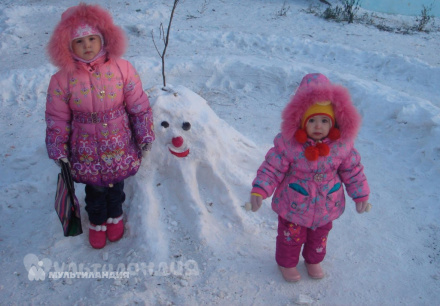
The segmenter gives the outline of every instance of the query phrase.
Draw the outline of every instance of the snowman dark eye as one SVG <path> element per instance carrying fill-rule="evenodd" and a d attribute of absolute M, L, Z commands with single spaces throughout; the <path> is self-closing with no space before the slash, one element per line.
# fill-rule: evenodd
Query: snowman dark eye
<path fill-rule="evenodd" d="M 167 121 L 163 121 L 161 124 L 162 127 L 167 128 L 169 127 L 169 123 Z"/>
<path fill-rule="evenodd" d="M 186 131 L 190 130 L 191 126 L 192 125 L 188 122 L 184 122 L 182 125 L 182 129 Z"/>

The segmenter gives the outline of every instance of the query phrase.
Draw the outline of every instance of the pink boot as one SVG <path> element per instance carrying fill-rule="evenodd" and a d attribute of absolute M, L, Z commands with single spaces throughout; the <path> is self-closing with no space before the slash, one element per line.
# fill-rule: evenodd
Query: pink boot
<path fill-rule="evenodd" d="M 96 249 L 100 249 L 104 247 L 106 244 L 106 225 L 98 225 L 90 224 L 89 233 L 89 242 L 92 247 Z"/>
<path fill-rule="evenodd" d="M 283 278 L 288 282 L 296 282 L 300 280 L 301 278 L 301 276 L 298 271 L 296 267 L 291 268 L 287 268 L 279 266 L 278 266 L 280 271 L 281 271 Z"/>
<path fill-rule="evenodd" d="M 123 215 L 119 216 L 121 217 L 115 218 L 109 218 L 106 223 L 107 227 L 107 237 L 112 243 L 121 239 L 124 233 L 124 230 Z"/>
<path fill-rule="evenodd" d="M 320 263 L 314 264 L 308 264 L 306 261 L 305 263 L 308 273 L 309 276 L 314 279 L 322 279 L 325 275 Z"/>

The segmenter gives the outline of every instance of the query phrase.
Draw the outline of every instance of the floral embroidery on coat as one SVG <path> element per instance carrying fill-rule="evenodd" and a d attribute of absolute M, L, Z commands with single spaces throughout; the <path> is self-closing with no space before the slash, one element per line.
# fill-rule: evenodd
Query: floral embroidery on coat
<path fill-rule="evenodd" d="M 154 142 L 153 119 L 152 112 L 148 98 L 140 85 L 140 79 L 133 77 L 137 74 L 130 63 L 121 59 L 102 63 L 98 62 L 93 66 L 94 71 L 90 72 L 80 64 L 78 70 L 70 77 L 61 71 L 54 75 L 51 80 L 48 91 L 46 110 L 46 120 L 47 124 L 46 141 L 49 157 L 55 160 L 67 156 L 72 166 L 72 174 L 75 181 L 83 183 L 106 186 L 111 183 L 115 183 L 135 174 L 139 170 L 141 159 L 141 145 Z M 73 118 L 72 112 L 80 113 Z M 124 112 L 118 111 L 121 106 Z"/>

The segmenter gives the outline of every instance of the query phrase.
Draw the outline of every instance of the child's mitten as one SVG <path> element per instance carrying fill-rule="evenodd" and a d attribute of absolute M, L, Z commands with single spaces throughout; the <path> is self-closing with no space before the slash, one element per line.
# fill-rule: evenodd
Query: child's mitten
<path fill-rule="evenodd" d="M 250 203 L 246 203 L 245 207 L 247 211 L 251 209 L 254 213 L 255 212 L 261 207 L 262 203 L 262 196 L 256 193 L 252 193 L 251 196 Z"/>
<path fill-rule="evenodd" d="M 150 142 L 151 143 L 147 143 L 142 146 L 142 150 L 145 151 L 150 151 L 152 147 L 152 143 Z"/>
<path fill-rule="evenodd" d="M 146 143 L 148 144 L 143 144 L 142 147 L 142 152 L 143 158 L 147 158 L 146 157 L 151 150 L 152 146 L 152 143 Z"/>
<path fill-rule="evenodd" d="M 372 205 L 366 201 L 364 201 L 356 203 L 356 209 L 358 213 L 369 212 L 372 207 Z"/>

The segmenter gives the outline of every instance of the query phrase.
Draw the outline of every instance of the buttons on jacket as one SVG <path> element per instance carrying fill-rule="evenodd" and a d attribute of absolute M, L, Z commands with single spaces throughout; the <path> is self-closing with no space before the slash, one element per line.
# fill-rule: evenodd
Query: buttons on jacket
<path fill-rule="evenodd" d="M 314 181 L 318 183 L 318 182 L 322 182 L 324 178 L 324 174 L 320 173 L 321 174 L 315 174 L 314 179 Z"/>

